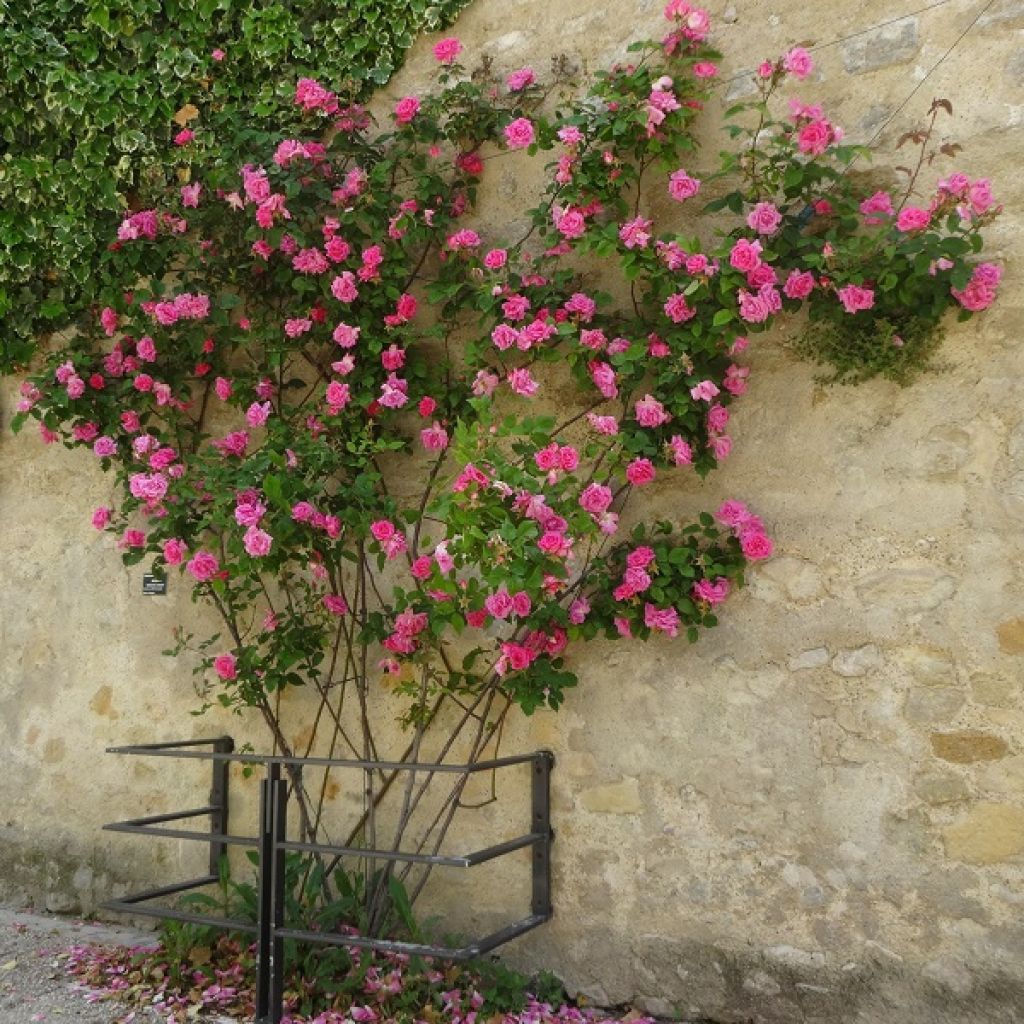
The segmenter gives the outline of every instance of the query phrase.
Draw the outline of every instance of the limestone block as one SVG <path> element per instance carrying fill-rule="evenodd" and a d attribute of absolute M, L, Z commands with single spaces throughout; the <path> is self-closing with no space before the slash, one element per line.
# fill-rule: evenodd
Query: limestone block
<path fill-rule="evenodd" d="M 886 570 L 869 575 L 858 583 L 857 592 L 862 601 L 871 605 L 880 605 L 902 611 L 922 611 L 934 609 L 954 594 L 957 585 L 952 577 L 935 567 L 922 567 Z"/>
<path fill-rule="evenodd" d="M 1000 650 L 1008 654 L 1024 654 L 1024 616 L 1004 621 L 997 626 L 996 633 Z"/>
<path fill-rule="evenodd" d="M 977 673 L 971 677 L 970 684 L 973 699 L 978 703 L 994 707 L 1009 707 L 1015 704 L 1022 692 L 1021 682 L 1007 675 L 984 673 Z"/>
<path fill-rule="evenodd" d="M 784 597 L 793 603 L 804 604 L 820 598 L 825 592 L 823 575 L 816 565 L 804 559 L 787 556 L 779 556 L 772 559 L 759 569 L 756 580 L 759 589 L 764 590 L 764 582 L 772 583 Z"/>
<path fill-rule="evenodd" d="M 914 687 L 909 692 L 905 703 L 904 712 L 906 719 L 915 724 L 934 724 L 950 721 L 966 702 L 962 693 L 956 689 L 943 687 Z"/>
<path fill-rule="evenodd" d="M 803 651 L 789 660 L 788 667 L 790 671 L 799 671 L 826 667 L 829 661 L 829 653 L 827 648 L 821 647 Z"/>
<path fill-rule="evenodd" d="M 882 654 L 874 644 L 868 644 L 857 648 L 840 651 L 832 660 L 832 668 L 838 675 L 852 678 L 865 676 L 881 667 L 884 660 Z"/>
<path fill-rule="evenodd" d="M 949 762 L 965 764 L 974 762 L 996 760 L 1005 756 L 1009 750 L 1005 740 L 993 734 L 978 731 L 962 730 L 948 733 L 933 733 L 930 738 L 934 753 L 938 757 Z"/>
<path fill-rule="evenodd" d="M 940 649 L 921 645 L 913 645 L 900 649 L 896 654 L 897 660 L 913 678 L 916 683 L 923 685 L 951 685 L 956 680 L 956 669 L 948 653 Z"/>
<path fill-rule="evenodd" d="M 928 962 L 922 970 L 922 975 L 929 980 L 957 996 L 967 996 L 973 988 L 973 977 L 962 961 L 949 957 L 945 957 Z"/>
<path fill-rule="evenodd" d="M 1024 0 L 997 0 L 978 20 L 979 29 L 994 26 L 1001 30 L 1016 27 L 1024 27 Z"/>
<path fill-rule="evenodd" d="M 754 995 L 768 997 L 777 996 L 781 991 L 781 985 L 770 975 L 762 971 L 755 971 L 743 979 L 742 988 Z"/>
<path fill-rule="evenodd" d="M 940 805 L 968 800 L 970 792 L 966 782 L 961 776 L 933 773 L 928 773 L 920 776 L 915 780 L 914 789 L 918 797 L 926 803 L 932 805 Z"/>
<path fill-rule="evenodd" d="M 949 858 L 976 864 L 993 864 L 1005 861 L 1024 853 L 1024 809 L 1015 805 L 999 803 L 982 803 L 975 806 L 964 820 L 943 829 L 946 853 Z"/>
<path fill-rule="evenodd" d="M 639 792 L 639 781 L 635 778 L 628 778 L 621 781 L 587 789 L 580 794 L 580 802 L 586 810 L 596 813 L 623 815 L 640 813 L 645 808 Z"/>
<path fill-rule="evenodd" d="M 911 60 L 917 53 L 920 47 L 918 18 L 909 17 L 898 22 L 883 27 L 874 32 L 860 35 L 842 44 L 842 54 L 845 70 L 851 74 L 859 74 Z"/>
<path fill-rule="evenodd" d="M 793 968 L 805 969 L 813 969 L 825 967 L 826 957 L 824 953 L 816 951 L 812 952 L 788 945 L 776 945 L 764 949 L 763 953 L 766 959 L 774 963 Z"/>

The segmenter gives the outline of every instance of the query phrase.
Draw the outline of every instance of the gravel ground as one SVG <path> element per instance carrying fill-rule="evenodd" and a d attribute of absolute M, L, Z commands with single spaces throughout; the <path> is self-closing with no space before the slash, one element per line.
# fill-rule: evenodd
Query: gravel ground
<path fill-rule="evenodd" d="M 83 993 L 72 985 L 57 957 L 75 944 L 136 945 L 152 942 L 154 934 L 120 927 L 88 923 L 65 918 L 0 909 L 0 1024 L 112 1024 L 126 1012 L 115 1004 L 90 1004 Z M 153 1013 L 135 1015 L 135 1024 L 153 1024 L 164 1019 Z"/>

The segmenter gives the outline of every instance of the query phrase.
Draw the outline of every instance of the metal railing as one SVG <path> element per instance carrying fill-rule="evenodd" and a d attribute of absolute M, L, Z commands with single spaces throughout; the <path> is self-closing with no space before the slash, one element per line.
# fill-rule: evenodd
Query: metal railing
<path fill-rule="evenodd" d="M 208 843 L 209 847 L 209 874 L 146 890 L 104 903 L 104 909 L 185 922 L 255 935 L 257 948 L 256 1024 L 278 1024 L 283 1016 L 285 939 L 463 961 L 478 957 L 551 919 L 551 874 L 550 773 L 555 759 L 548 750 L 467 764 L 389 762 L 235 753 L 233 739 L 226 737 L 113 747 L 107 753 L 208 761 L 213 765 L 209 800 L 204 806 L 123 820 L 103 826 L 105 830 Z M 526 763 L 531 765 L 531 819 L 529 831 L 513 839 L 461 855 L 426 854 L 287 840 L 289 785 L 282 777 L 282 767 L 343 768 L 362 770 L 469 775 Z M 347 934 L 316 932 L 286 926 L 285 917 L 285 853 L 296 852 L 460 868 L 473 867 L 523 848 L 532 848 L 530 915 L 457 948 Z M 219 865 L 229 846 L 246 846 L 257 850 L 258 910 L 256 923 L 192 913 L 170 907 L 149 905 L 151 901 L 219 882 Z M 257 834 L 252 837 L 228 833 L 229 767 L 231 761 L 264 766 Z M 168 828 L 165 823 L 203 817 L 210 818 L 210 831 Z"/>

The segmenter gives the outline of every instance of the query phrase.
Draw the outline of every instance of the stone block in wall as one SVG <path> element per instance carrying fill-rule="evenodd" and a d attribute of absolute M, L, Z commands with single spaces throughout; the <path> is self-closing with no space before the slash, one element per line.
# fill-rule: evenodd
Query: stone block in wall
<path fill-rule="evenodd" d="M 910 61 L 918 53 L 920 46 L 918 18 L 909 17 L 893 24 L 882 27 L 872 32 L 859 35 L 843 44 L 841 52 L 845 69 L 849 74 L 859 74 Z"/>

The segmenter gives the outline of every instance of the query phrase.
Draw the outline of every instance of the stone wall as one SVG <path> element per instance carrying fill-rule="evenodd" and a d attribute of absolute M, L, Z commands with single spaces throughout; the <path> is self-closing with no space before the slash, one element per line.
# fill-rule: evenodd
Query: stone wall
<path fill-rule="evenodd" d="M 892 146 L 939 95 L 952 99 L 956 116 L 943 129 L 964 146 L 963 167 L 992 179 L 1008 211 L 991 232 L 992 254 L 1007 264 L 1000 300 L 991 312 L 947 333 L 944 370 L 905 390 L 879 382 L 851 390 L 825 389 L 768 334 L 752 346 L 752 391 L 735 407 L 735 454 L 707 484 L 654 484 L 656 511 L 675 518 L 738 496 L 765 516 L 778 547 L 701 644 L 592 645 L 576 662 L 584 684 L 559 714 L 539 713 L 505 737 L 506 750 L 548 746 L 555 750 L 556 919 L 507 950 L 518 965 L 552 967 L 597 1003 L 636 1000 L 654 1012 L 731 1020 L 876 1024 L 1014 1022 L 1024 1018 L 1024 561 L 1024 383 L 1022 271 L 1012 252 L 1024 212 L 1024 2 L 957 0 L 893 21 L 925 4 L 879 0 L 814 5 L 787 0 L 710 3 L 727 77 L 798 42 L 828 43 L 815 53 L 820 71 L 804 89 L 859 141 L 881 131 L 879 165 L 901 162 Z M 171 843 L 148 855 L 140 842 L 96 831 L 118 808 L 157 811 L 180 805 L 188 777 L 101 755 L 107 743 L 224 731 L 264 746 L 253 724 L 226 715 L 188 716 L 197 703 L 187 671 L 161 654 L 178 619 L 196 614 L 178 587 L 166 598 L 141 599 L 139 572 L 120 568 L 111 543 L 87 522 L 110 487 L 85 458 L 43 446 L 30 433 L 0 438 L 0 684 L 4 765 L 0 893 L 57 909 L 87 909 L 127 884 L 196 869 L 200 854 Z M 659 30 L 660 1 L 476 0 L 454 29 L 469 49 L 489 53 L 503 70 L 531 63 L 540 71 L 560 51 L 592 70 L 616 60 L 629 40 Z M 488 163 L 483 219 L 507 234 L 507 203 L 522 207 L 537 179 L 517 156 Z M 466 928 L 512 907 L 508 872 L 469 878 L 474 896 L 448 900 Z M 420 88 L 432 73 L 428 41 L 421 41 L 388 96 Z M 511 824 L 504 803 L 466 821 L 466 842 Z M 254 782 L 235 775 L 239 822 L 251 811 Z M 900 104 L 952 46 L 953 50 L 901 110 Z M 707 166 L 720 141 L 710 128 L 705 134 Z M 983 7 L 985 12 L 963 41 L 953 45 Z"/>

